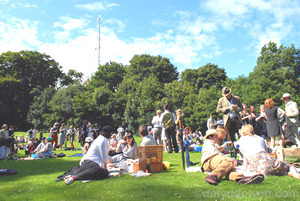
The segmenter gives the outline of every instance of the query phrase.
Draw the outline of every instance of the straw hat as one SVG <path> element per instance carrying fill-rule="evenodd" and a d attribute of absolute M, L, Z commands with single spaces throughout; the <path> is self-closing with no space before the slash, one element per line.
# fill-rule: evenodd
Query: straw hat
<path fill-rule="evenodd" d="M 281 99 L 290 98 L 291 98 L 291 95 L 288 93 L 284 93 Z"/>
<path fill-rule="evenodd" d="M 222 95 L 225 96 L 229 95 L 230 93 L 231 95 L 231 89 L 227 87 L 223 87 L 222 91 Z"/>
<path fill-rule="evenodd" d="M 203 139 L 206 140 L 208 136 L 216 135 L 220 136 L 219 135 L 215 129 L 210 129 L 206 131 L 206 134 Z"/>

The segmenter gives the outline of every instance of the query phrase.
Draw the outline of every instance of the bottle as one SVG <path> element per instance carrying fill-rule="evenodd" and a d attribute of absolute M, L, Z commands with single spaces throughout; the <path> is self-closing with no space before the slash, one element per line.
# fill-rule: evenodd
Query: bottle
<path fill-rule="evenodd" d="M 146 169 L 146 173 L 150 173 L 151 171 L 151 167 L 150 160 L 148 157 L 147 162 Z"/>
<path fill-rule="evenodd" d="M 230 149 L 230 157 L 232 158 L 236 158 L 236 151 L 234 146 L 231 146 Z"/>

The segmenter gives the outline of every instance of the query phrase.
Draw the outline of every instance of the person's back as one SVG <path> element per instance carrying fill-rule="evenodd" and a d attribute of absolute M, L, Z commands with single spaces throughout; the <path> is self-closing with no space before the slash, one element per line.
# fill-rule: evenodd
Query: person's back
<path fill-rule="evenodd" d="M 140 126 L 139 130 L 139 134 L 142 138 L 141 146 L 150 145 L 156 145 L 155 139 L 152 136 L 148 135 L 148 132 L 146 126 Z"/>
<path fill-rule="evenodd" d="M 153 137 L 149 135 L 147 135 L 143 137 L 141 144 L 141 146 L 150 145 L 157 145 Z"/>
<path fill-rule="evenodd" d="M 108 149 L 108 142 L 106 138 L 104 136 L 100 135 L 99 136 L 96 140 L 94 140 L 90 147 L 88 151 L 83 157 L 81 160 L 82 163 L 85 160 L 91 160 L 97 163 L 102 167 L 106 166 L 105 165 L 104 163 L 108 161 L 108 153 L 107 155 Z"/>

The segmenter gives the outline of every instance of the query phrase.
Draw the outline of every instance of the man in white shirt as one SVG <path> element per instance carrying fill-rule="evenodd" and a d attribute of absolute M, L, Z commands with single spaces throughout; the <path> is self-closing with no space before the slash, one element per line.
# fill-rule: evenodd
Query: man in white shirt
<path fill-rule="evenodd" d="M 158 144 L 161 145 L 162 143 L 161 137 L 162 129 L 162 118 L 161 114 L 162 112 L 161 110 L 157 110 L 157 116 L 154 116 L 152 120 L 153 128 L 154 126 L 153 131 L 153 133 L 155 141 L 159 140 L 158 141 Z"/>
<path fill-rule="evenodd" d="M 150 145 L 157 145 L 154 139 L 150 134 L 149 136 L 147 130 L 145 126 L 140 126 L 139 130 L 139 134 L 142 138 L 141 146 Z"/>
<path fill-rule="evenodd" d="M 286 104 L 285 110 L 286 114 L 286 132 L 285 136 L 289 139 L 295 144 L 299 147 L 300 147 L 300 139 L 298 133 L 298 126 L 300 126 L 299 117 L 298 118 L 299 114 L 298 104 L 295 102 L 291 100 L 291 95 L 288 93 L 284 93 L 282 97 L 282 99 Z"/>
<path fill-rule="evenodd" d="M 80 162 L 80 166 L 77 170 L 73 170 L 74 168 L 69 171 L 68 170 L 69 175 L 63 178 L 65 183 L 69 185 L 75 181 L 76 180 L 91 180 L 102 179 L 108 177 L 107 165 L 105 164 L 110 160 L 110 156 L 108 154 L 108 139 L 111 137 L 113 129 L 109 126 L 104 126 L 101 131 L 99 136 L 95 139 L 91 145 L 91 146 L 88 151 L 81 160 Z"/>

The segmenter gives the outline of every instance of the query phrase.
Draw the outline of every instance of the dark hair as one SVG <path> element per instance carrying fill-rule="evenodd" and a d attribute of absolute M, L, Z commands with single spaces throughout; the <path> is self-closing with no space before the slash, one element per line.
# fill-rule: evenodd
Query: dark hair
<path fill-rule="evenodd" d="M 139 132 L 143 137 L 149 134 L 148 133 L 146 126 L 140 126 L 139 128 Z"/>
<path fill-rule="evenodd" d="M 111 126 L 104 126 L 100 132 L 100 135 L 102 135 L 108 139 L 111 137 L 112 130 L 113 130 Z"/>
<path fill-rule="evenodd" d="M 168 110 L 169 109 L 169 105 L 167 104 L 165 104 L 164 107 L 165 110 Z"/>
<path fill-rule="evenodd" d="M 129 134 L 130 135 L 125 136 L 125 140 L 130 139 L 128 138 L 133 138 L 132 142 L 131 142 L 130 146 L 133 146 L 134 142 L 135 144 L 135 140 L 133 136 L 134 135 Z"/>

